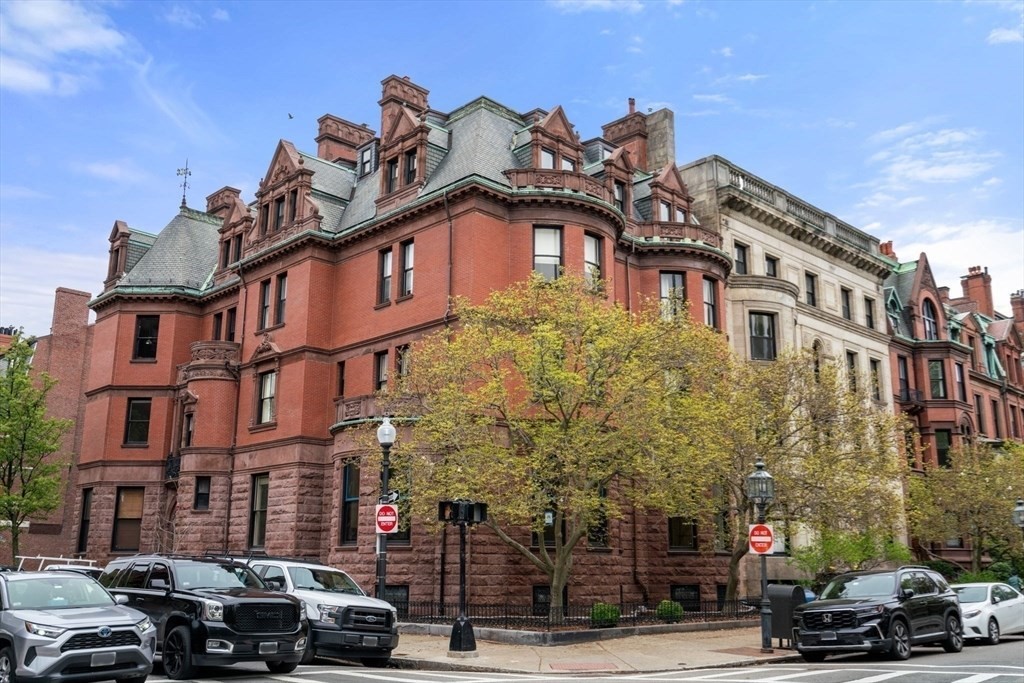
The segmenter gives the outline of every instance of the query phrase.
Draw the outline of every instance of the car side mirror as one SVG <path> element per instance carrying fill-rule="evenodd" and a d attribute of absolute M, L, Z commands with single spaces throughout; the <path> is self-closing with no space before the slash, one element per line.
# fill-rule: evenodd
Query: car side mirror
<path fill-rule="evenodd" d="M 153 589 L 160 590 L 167 590 L 169 587 L 168 583 L 163 579 L 156 578 L 149 581 L 149 587 Z"/>
<path fill-rule="evenodd" d="M 997 604 L 1003 600 L 998 596 L 993 596 L 991 600 L 992 604 Z"/>
<path fill-rule="evenodd" d="M 119 605 L 123 605 L 128 604 L 129 600 L 128 596 L 123 594 L 118 594 L 114 596 L 115 603 Z"/>
<path fill-rule="evenodd" d="M 283 588 L 283 584 L 279 580 L 275 579 L 266 579 L 265 582 L 269 590 L 274 591 L 281 591 Z"/>
<path fill-rule="evenodd" d="M 915 593 L 913 589 L 902 589 L 901 594 L 901 599 L 908 599 L 914 597 Z"/>

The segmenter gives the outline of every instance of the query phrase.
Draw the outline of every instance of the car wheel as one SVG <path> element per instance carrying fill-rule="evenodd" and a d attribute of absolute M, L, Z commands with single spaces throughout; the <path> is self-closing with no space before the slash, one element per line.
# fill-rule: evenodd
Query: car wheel
<path fill-rule="evenodd" d="M 946 617 L 946 637 L 942 644 L 944 651 L 952 653 L 959 652 L 963 649 L 963 636 L 961 624 L 959 618 L 955 615 L 951 614 Z"/>
<path fill-rule="evenodd" d="M 292 672 L 298 667 L 298 662 L 267 661 L 266 666 L 271 673 L 278 674 L 284 674 Z"/>
<path fill-rule="evenodd" d="M 986 640 L 988 644 L 992 645 L 999 644 L 1001 635 L 999 625 L 996 619 L 993 617 L 989 620 L 987 629 L 988 633 Z"/>
<path fill-rule="evenodd" d="M 813 663 L 818 663 L 824 661 L 826 654 L 819 652 L 804 652 L 800 654 L 806 662 Z"/>
<path fill-rule="evenodd" d="M 192 663 L 190 633 L 187 626 L 176 626 L 165 638 L 162 650 L 162 662 L 165 673 L 168 678 L 174 680 L 190 679 L 195 669 Z"/>
<path fill-rule="evenodd" d="M 904 660 L 909 659 L 911 652 L 911 642 L 909 630 L 905 622 L 899 619 L 893 621 L 891 628 L 891 645 L 890 654 L 893 659 L 900 660 Z"/>
<path fill-rule="evenodd" d="M 7 646 L 0 649 L 0 683 L 16 683 L 16 661 L 14 652 L 11 647 Z"/>
<path fill-rule="evenodd" d="M 374 668 L 382 668 L 387 666 L 390 660 L 388 657 L 381 658 L 377 657 L 366 657 L 359 660 L 365 667 Z"/>

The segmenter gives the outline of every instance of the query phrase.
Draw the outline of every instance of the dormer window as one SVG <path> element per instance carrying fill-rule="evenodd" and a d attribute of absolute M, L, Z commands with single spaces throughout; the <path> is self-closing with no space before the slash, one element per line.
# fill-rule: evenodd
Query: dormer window
<path fill-rule="evenodd" d="M 620 212 L 624 212 L 625 200 L 625 186 L 623 183 L 615 181 L 613 187 L 613 195 L 614 205 Z"/>
<path fill-rule="evenodd" d="M 676 207 L 676 222 L 682 223 L 686 223 L 687 214 L 685 210 L 679 207 Z"/>
<path fill-rule="evenodd" d="M 671 221 L 672 205 L 664 201 L 660 201 L 660 207 L 659 220 L 663 222 Z"/>
<path fill-rule="evenodd" d="M 293 189 L 289 194 L 289 223 L 294 223 L 296 219 L 297 215 L 298 193 L 298 189 Z"/>
<path fill-rule="evenodd" d="M 923 306 L 923 312 L 924 336 L 925 340 L 938 340 L 938 335 L 937 316 L 935 307 L 931 300 L 925 299 Z"/>
<path fill-rule="evenodd" d="M 278 197 L 274 202 L 274 221 L 273 230 L 276 232 L 282 229 L 284 224 L 285 210 L 285 197 Z"/>
<path fill-rule="evenodd" d="M 266 234 L 268 230 L 269 226 L 269 204 L 264 204 L 261 206 L 260 227 L 260 232 L 261 236 Z"/>
<path fill-rule="evenodd" d="M 416 181 L 417 163 L 417 154 L 415 149 L 405 152 L 405 184 L 408 185 L 412 184 Z"/>
<path fill-rule="evenodd" d="M 562 157 L 561 166 L 562 170 L 565 171 L 575 172 L 576 166 L 574 160 L 570 159 L 566 157 Z"/>
<path fill-rule="evenodd" d="M 387 161 L 386 193 L 391 193 L 397 189 L 399 177 L 399 172 L 398 159 L 394 158 Z"/>
<path fill-rule="evenodd" d="M 359 173 L 361 177 L 368 174 L 372 171 L 372 148 L 368 147 L 361 152 L 360 157 L 360 164 Z"/>
<path fill-rule="evenodd" d="M 541 148 L 540 168 L 545 169 L 555 169 L 555 151 L 545 148 Z"/>

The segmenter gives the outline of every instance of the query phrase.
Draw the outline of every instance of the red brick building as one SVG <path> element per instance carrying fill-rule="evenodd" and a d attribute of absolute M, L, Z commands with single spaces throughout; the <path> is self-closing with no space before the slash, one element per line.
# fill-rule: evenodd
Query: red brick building
<path fill-rule="evenodd" d="M 478 301 L 537 270 L 553 277 L 561 267 L 607 279 L 609 296 L 627 305 L 682 289 L 695 318 L 722 330 L 725 281 L 731 264 L 715 225 L 699 225 L 675 163 L 672 112 L 637 113 L 631 100 L 627 115 L 604 126 L 601 136 L 582 141 L 562 107 L 518 113 L 484 96 L 446 114 L 429 108 L 427 89 L 394 75 L 382 82 L 379 132 L 328 114 L 320 118 L 316 154 L 303 153 L 287 140 L 279 142 L 253 201 L 228 186 L 209 196 L 204 212 L 183 206 L 160 233 L 152 236 L 117 221 L 110 237 L 110 266 L 104 290 L 91 304 L 96 316 L 86 390 L 75 501 L 81 524 L 75 549 L 97 559 L 144 550 L 262 549 L 274 554 L 313 555 L 351 571 L 366 585 L 373 584 L 375 539 L 372 511 L 378 495 L 378 472 L 363 468 L 350 428 L 379 419 L 373 396 L 401 367 L 406 344 L 450 322 L 452 295 Z M 696 530 L 653 519 L 635 516 L 610 525 L 607 546 L 578 552 L 569 601 L 714 598 L 725 581 L 727 557 L 698 551 Z M 389 541 L 388 595 L 396 599 L 453 599 L 457 539 L 427 533 L 415 522 L 407 535 Z M 473 533 L 471 599 L 478 602 L 543 602 L 546 579 L 483 528 Z"/>

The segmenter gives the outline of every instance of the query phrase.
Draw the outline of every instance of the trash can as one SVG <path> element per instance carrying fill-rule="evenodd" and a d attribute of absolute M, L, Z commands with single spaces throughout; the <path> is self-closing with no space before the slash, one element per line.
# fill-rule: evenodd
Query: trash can
<path fill-rule="evenodd" d="M 771 637 L 786 641 L 785 647 L 791 647 L 792 632 L 794 611 L 797 606 L 805 602 L 805 596 L 804 589 L 800 586 L 772 584 L 768 586 L 768 597 L 772 612 L 771 619 Z"/>

